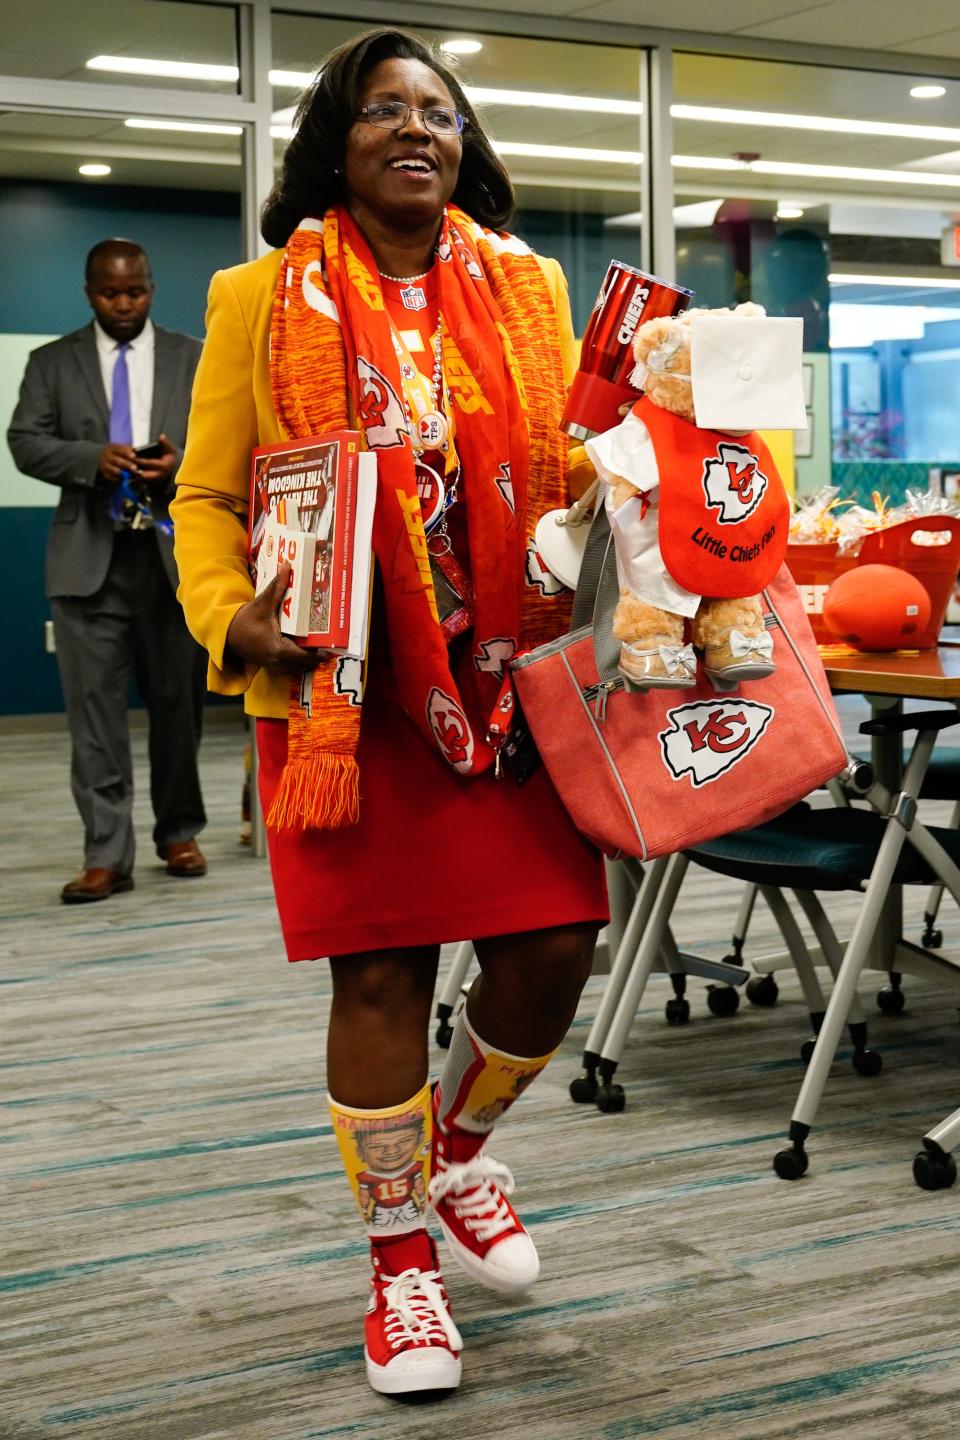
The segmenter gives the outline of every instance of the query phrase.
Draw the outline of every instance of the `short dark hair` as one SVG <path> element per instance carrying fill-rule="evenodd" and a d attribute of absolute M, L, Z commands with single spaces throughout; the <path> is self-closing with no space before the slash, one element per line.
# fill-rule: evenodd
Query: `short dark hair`
<path fill-rule="evenodd" d="M 457 78 L 424 40 L 398 28 L 379 28 L 366 32 L 337 48 L 324 61 L 321 70 L 299 103 L 294 122 L 294 134 L 285 151 L 281 172 L 261 211 L 261 233 L 269 245 L 283 247 L 301 220 L 308 215 L 321 216 L 329 206 L 346 198 L 342 174 L 346 137 L 358 114 L 363 80 L 372 68 L 384 60 L 395 58 L 417 60 L 432 70 L 445 84 L 464 119 L 462 156 L 457 186 L 451 199 L 473 218 L 491 229 L 504 229 L 513 217 L 516 199 L 509 175 L 485 134 Z"/>
<path fill-rule="evenodd" d="M 97 243 L 90 250 L 86 258 L 84 274 L 86 283 L 90 282 L 92 272 L 98 261 L 122 256 L 128 258 L 139 257 L 143 259 L 148 275 L 152 279 L 149 257 L 143 247 L 137 243 L 123 238 L 108 238 Z"/>

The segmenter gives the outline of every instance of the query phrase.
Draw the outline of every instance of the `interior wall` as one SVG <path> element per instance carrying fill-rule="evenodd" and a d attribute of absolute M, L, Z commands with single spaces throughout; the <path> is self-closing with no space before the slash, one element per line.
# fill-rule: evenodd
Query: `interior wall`
<path fill-rule="evenodd" d="M 0 304 L 0 410 L 4 433 L 13 410 L 28 353 L 41 344 L 88 323 L 91 314 L 83 293 L 83 267 L 86 253 L 95 242 L 114 235 L 137 240 L 149 253 L 157 288 L 152 317 L 164 327 L 202 336 L 207 287 L 213 271 L 241 260 L 240 200 L 234 195 L 73 184 L 0 182 L 0 253 L 4 257 Z M 0 669 L 7 679 L 0 691 L 0 714 L 55 713 L 63 708 L 55 657 L 44 652 L 44 622 L 50 617 L 43 582 L 44 553 L 51 508 L 58 501 L 59 488 L 19 475 L 4 441 L 0 448 L 0 505 L 3 509 L 7 594 L 16 597 L 17 623 L 6 627 L 0 637 Z"/>

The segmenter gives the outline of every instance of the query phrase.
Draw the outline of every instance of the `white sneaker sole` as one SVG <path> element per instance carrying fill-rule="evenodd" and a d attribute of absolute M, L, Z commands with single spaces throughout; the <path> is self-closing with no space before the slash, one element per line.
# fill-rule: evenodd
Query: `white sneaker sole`
<path fill-rule="evenodd" d="M 521 1294 L 528 1290 L 540 1275 L 540 1260 L 532 1240 L 527 1234 L 510 1236 L 489 1252 L 495 1256 L 499 1250 L 508 1263 L 502 1266 L 493 1266 L 478 1257 L 458 1239 L 444 1222 L 441 1216 L 436 1214 L 445 1240 L 456 1263 L 470 1276 L 486 1287 L 503 1294 Z M 511 1245 L 512 1239 L 525 1241 L 523 1245 Z M 510 1245 L 509 1257 L 503 1249 Z"/>
<path fill-rule="evenodd" d="M 384 1366 L 376 1364 L 364 1350 L 368 1382 L 375 1392 L 388 1395 L 455 1389 L 460 1385 L 462 1369 L 461 1360 L 450 1351 L 438 1346 L 411 1351 L 398 1356 Z"/>

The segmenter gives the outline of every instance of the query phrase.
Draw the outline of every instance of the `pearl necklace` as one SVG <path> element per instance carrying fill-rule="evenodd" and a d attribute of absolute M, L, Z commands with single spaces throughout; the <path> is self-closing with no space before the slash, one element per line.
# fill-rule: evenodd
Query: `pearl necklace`
<path fill-rule="evenodd" d="M 388 274 L 382 270 L 378 271 L 379 275 L 384 279 L 402 285 L 407 285 L 416 283 L 426 278 L 430 273 L 430 269 L 420 274 L 404 277 L 400 277 Z"/>
<path fill-rule="evenodd" d="M 414 454 L 420 456 L 428 449 L 443 449 L 447 439 L 449 428 L 442 406 L 442 314 L 438 313 L 436 329 L 432 338 L 433 366 L 430 389 L 430 408 L 420 415 L 418 421 L 414 422 L 409 398 L 405 392 L 403 398 L 404 409 L 410 430 Z"/>

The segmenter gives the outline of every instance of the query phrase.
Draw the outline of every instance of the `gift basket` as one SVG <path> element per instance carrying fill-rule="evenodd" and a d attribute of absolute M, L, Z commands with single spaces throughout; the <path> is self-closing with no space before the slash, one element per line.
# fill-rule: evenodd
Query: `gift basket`
<path fill-rule="evenodd" d="M 822 617 L 824 597 L 837 576 L 859 565 L 882 564 L 904 569 L 921 582 L 931 598 L 930 621 L 913 642 L 913 649 L 935 647 L 960 568 L 960 503 L 949 498 L 908 490 L 903 504 L 894 506 L 874 491 L 872 508 L 840 500 L 836 487 L 829 486 L 799 502 L 791 521 L 787 560 L 818 643 L 836 644 L 836 637 L 826 628 Z"/>

